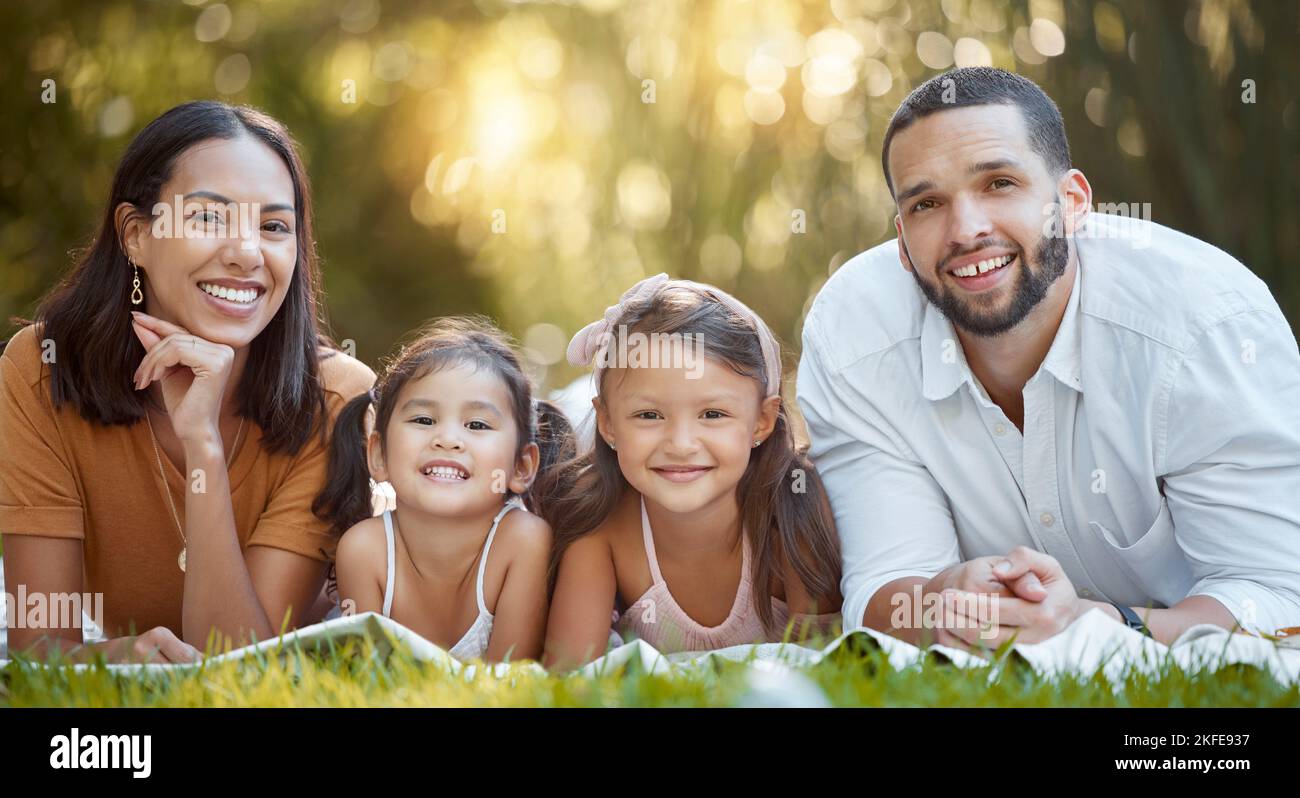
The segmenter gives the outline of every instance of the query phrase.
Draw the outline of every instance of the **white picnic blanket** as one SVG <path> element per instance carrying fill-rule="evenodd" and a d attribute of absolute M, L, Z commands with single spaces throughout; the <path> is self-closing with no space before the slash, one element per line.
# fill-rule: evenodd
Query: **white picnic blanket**
<path fill-rule="evenodd" d="M 1279 643 L 1262 638 L 1230 633 L 1211 624 L 1189 628 L 1172 646 L 1165 646 L 1123 626 L 1098 610 L 1091 610 L 1058 635 L 1042 643 L 1013 645 L 1013 654 L 1044 676 L 1067 674 L 1090 676 L 1100 670 L 1117 688 L 1131 669 L 1153 675 L 1171 663 L 1186 670 L 1216 670 L 1227 665 L 1246 664 L 1268 671 L 1280 683 L 1289 685 L 1300 681 L 1300 641 Z M 640 639 L 613 648 L 575 673 L 591 676 L 636 660 L 645 671 L 671 676 L 686 674 L 710 663 L 711 656 L 740 661 L 751 660 L 754 685 L 770 687 L 763 700 L 780 704 L 792 695 L 800 696 L 793 705 L 817 704 L 820 691 L 796 671 L 829 655 L 851 638 L 882 651 L 897 670 L 917 664 L 927 652 L 905 642 L 873 630 L 858 630 L 844 634 L 820 650 L 793 644 L 744 645 L 703 653 L 662 654 Z M 435 663 L 468 679 L 485 666 L 459 662 L 444 650 L 396 622 L 373 612 L 330 620 L 209 659 L 210 664 L 266 653 L 273 654 L 288 645 L 319 648 L 367 635 L 387 652 L 392 644 L 403 645 L 417 660 Z M 990 667 L 990 662 L 967 652 L 934 645 L 928 651 L 941 655 L 958 667 Z M 107 665 L 113 671 L 175 672 L 200 667 L 196 664 Z M 545 674 L 539 663 L 486 666 L 492 677 L 504 678 L 520 669 Z M 77 670 L 94 666 L 74 665 Z"/>

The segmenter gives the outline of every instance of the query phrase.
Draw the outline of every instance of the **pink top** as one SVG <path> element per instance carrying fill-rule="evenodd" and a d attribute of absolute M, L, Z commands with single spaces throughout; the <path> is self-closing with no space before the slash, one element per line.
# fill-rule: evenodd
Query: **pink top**
<path fill-rule="evenodd" d="M 626 638 L 639 637 L 662 653 L 715 650 L 737 645 L 781 641 L 790 616 L 786 602 L 771 597 L 775 628 L 773 637 L 766 635 L 754 604 L 749 537 L 742 534 L 743 545 L 741 579 L 730 614 L 720 625 L 712 627 L 703 626 L 688 616 L 675 601 L 660 571 L 645 503 L 641 499 L 641 513 L 644 543 L 653 582 L 650 588 L 616 620 L 616 630 Z M 798 641 L 805 633 L 826 632 L 841 618 L 839 613 L 812 615 L 797 612 L 789 640 Z"/>

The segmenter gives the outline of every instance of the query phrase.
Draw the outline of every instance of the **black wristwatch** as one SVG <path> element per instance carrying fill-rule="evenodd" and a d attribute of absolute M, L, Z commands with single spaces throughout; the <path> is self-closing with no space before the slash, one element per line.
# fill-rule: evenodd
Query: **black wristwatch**
<path fill-rule="evenodd" d="M 1121 614 L 1124 623 L 1128 628 L 1136 630 L 1150 638 L 1154 637 L 1148 627 L 1132 608 L 1115 602 L 1111 602 Z"/>

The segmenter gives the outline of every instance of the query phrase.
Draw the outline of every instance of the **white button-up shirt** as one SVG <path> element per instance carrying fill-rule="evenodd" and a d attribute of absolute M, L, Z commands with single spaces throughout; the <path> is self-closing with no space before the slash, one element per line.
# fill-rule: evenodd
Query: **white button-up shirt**
<path fill-rule="evenodd" d="M 1267 631 L 1300 623 L 1300 358 L 1294 333 L 1265 285 L 1239 262 L 1215 247 L 1153 223 L 1092 213 L 1076 240 L 1080 263 L 1063 320 L 1044 362 L 1023 389 L 1023 434 L 991 400 L 970 369 L 951 324 L 925 297 L 900 262 L 893 240 L 854 257 L 835 273 L 818 295 L 805 321 L 797 398 L 812 437 L 811 455 L 829 491 L 842 546 L 845 629 L 860 628 L 868 601 L 885 583 L 907 576 L 930 577 L 963 560 L 1006 553 L 1022 543 L 1057 558 L 1081 598 L 1166 608 L 1193 594 L 1215 597 L 1245 627 Z"/>

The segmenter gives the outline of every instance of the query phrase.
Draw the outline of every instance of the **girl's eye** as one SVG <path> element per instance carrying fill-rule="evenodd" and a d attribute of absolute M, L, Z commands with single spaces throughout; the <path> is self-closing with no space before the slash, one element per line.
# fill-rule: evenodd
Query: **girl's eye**
<path fill-rule="evenodd" d="M 202 211 L 195 214 L 201 221 L 209 224 L 225 222 L 224 220 L 220 215 L 213 211 Z"/>
<path fill-rule="evenodd" d="M 724 418 L 728 415 L 724 411 L 716 410 L 705 410 L 703 416 L 707 419 L 719 419 Z"/>
<path fill-rule="evenodd" d="M 480 420 L 474 420 L 467 423 L 466 425 L 469 429 L 477 431 L 489 430 L 492 428 L 487 423 Z"/>
<path fill-rule="evenodd" d="M 649 410 L 644 411 L 640 411 L 634 414 L 635 418 L 646 420 L 654 420 L 662 417 L 657 411 Z"/>
<path fill-rule="evenodd" d="M 424 425 L 432 425 L 434 422 L 432 418 L 427 416 L 418 416 L 411 419 L 411 422 Z"/>

